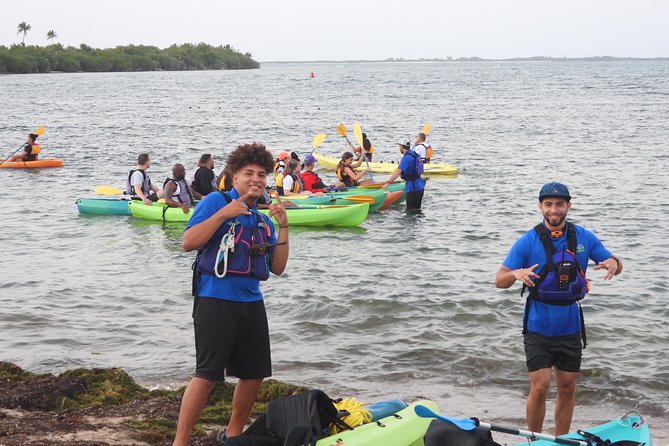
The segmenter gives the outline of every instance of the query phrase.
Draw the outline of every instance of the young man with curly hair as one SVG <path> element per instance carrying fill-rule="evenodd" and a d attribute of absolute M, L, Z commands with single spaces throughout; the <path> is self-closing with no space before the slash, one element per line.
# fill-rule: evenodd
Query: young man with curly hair
<path fill-rule="evenodd" d="M 278 234 L 269 218 L 257 212 L 257 201 L 265 189 L 268 175 L 273 171 L 273 157 L 262 144 L 253 143 L 240 146 L 228 156 L 226 171 L 232 175 L 232 189 L 228 192 L 217 192 L 206 195 L 196 207 L 184 233 L 183 244 L 184 251 L 198 250 L 194 271 L 193 291 L 195 296 L 193 313 L 196 351 L 196 371 L 183 396 L 174 445 L 185 446 L 216 382 L 223 381 L 226 374 L 238 377 L 232 403 L 232 412 L 225 436 L 235 436 L 241 434 L 264 378 L 271 376 L 270 342 L 266 312 L 259 285 L 261 280 L 268 280 L 270 271 L 278 276 L 284 271 L 288 257 L 288 225 L 285 208 L 278 204 L 269 205 L 269 217 L 273 217 L 278 224 Z M 236 246 L 225 255 L 225 242 L 229 238 Z"/>

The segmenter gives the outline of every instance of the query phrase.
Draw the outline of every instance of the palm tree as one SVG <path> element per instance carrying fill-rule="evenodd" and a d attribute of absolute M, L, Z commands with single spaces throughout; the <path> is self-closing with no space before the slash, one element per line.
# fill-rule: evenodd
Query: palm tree
<path fill-rule="evenodd" d="M 58 36 L 55 32 L 54 30 L 49 30 L 47 34 L 47 40 L 51 40 L 52 45 L 53 43 L 53 39 L 57 37 Z"/>
<path fill-rule="evenodd" d="M 31 25 L 27 24 L 24 20 L 24 22 L 21 22 L 18 26 L 18 30 L 17 34 L 23 33 L 23 36 L 22 45 L 25 45 L 25 38 L 27 34 L 28 31 L 31 30 Z"/>

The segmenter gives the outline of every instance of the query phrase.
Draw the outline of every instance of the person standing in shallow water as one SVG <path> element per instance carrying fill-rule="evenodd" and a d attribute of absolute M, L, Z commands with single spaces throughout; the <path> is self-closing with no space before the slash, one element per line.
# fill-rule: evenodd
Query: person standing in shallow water
<path fill-rule="evenodd" d="M 499 288 L 509 288 L 517 281 L 523 282 L 523 293 L 526 289 L 530 292 L 525 305 L 523 328 L 526 362 L 530 380 L 530 389 L 526 405 L 527 423 L 530 430 L 536 432 L 542 431 L 546 408 L 546 401 L 551 379 L 551 369 L 554 369 L 557 394 L 555 405 L 555 435 L 561 435 L 569 432 L 575 404 L 575 383 L 581 368 L 582 348 L 586 346 L 585 327 L 579 302 L 589 290 L 589 284 L 585 276 L 588 260 L 592 259 L 597 264 L 593 269 L 605 271 L 604 280 L 609 280 L 623 271 L 622 261 L 605 248 L 599 239 L 591 232 L 565 219 L 571 207 L 571 196 L 566 185 L 559 183 L 547 183 L 541 189 L 539 195 L 539 209 L 543 215 L 543 221 L 516 241 L 496 274 L 495 285 Z"/>
<path fill-rule="evenodd" d="M 215 192 L 205 196 L 196 207 L 184 233 L 183 244 L 184 251 L 198 250 L 194 271 L 194 306 L 193 310 L 196 357 L 196 371 L 183 396 L 173 446 L 186 446 L 192 429 L 198 419 L 216 382 L 224 380 L 226 374 L 239 378 L 233 396 L 230 421 L 223 437 L 240 435 L 248 418 L 263 379 L 272 375 L 268 324 L 263 298 L 259 285 L 261 280 L 268 280 L 270 271 L 280 276 L 285 269 L 288 257 L 288 225 L 285 208 L 276 203 L 269 206 L 269 216 L 274 218 L 278 224 L 278 234 L 269 218 L 259 213 L 256 204 L 266 187 L 267 177 L 273 170 L 273 157 L 262 144 L 241 145 L 228 156 L 226 170 L 232 177 L 233 188 L 228 192 Z M 228 251 L 226 263 L 219 262 L 226 255 L 218 250 L 224 237 L 230 233 L 236 249 Z"/>

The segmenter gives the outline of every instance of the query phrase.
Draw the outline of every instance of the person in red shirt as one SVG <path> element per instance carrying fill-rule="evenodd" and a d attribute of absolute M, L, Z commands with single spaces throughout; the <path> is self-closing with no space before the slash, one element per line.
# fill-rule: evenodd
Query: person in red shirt
<path fill-rule="evenodd" d="M 309 154 L 304 157 L 304 170 L 300 174 L 303 183 L 304 189 L 311 192 L 321 192 L 327 188 L 320 178 L 313 170 L 317 161 L 313 155 Z"/>

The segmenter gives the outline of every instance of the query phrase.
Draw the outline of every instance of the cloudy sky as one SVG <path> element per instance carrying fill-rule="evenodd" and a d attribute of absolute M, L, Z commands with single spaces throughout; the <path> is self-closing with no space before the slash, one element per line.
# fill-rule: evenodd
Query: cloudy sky
<path fill-rule="evenodd" d="M 203 42 L 215 45 L 228 44 L 244 52 L 251 52 L 258 61 L 289 60 L 342 60 L 399 58 L 469 57 L 500 58 L 536 56 L 571 57 L 600 56 L 669 57 L 669 0 L 399 0 L 370 1 L 276 0 L 159 0 L 23 0 L 17 1 L 3 0 L 0 10 L 0 46 L 20 43 L 22 36 L 17 34 L 18 23 L 25 21 L 33 27 L 26 37 L 26 44 L 45 45 L 48 30 L 57 32 L 56 42 L 78 46 L 81 42 L 99 48 L 130 44 L 144 44 L 165 47 L 174 43 Z"/>

